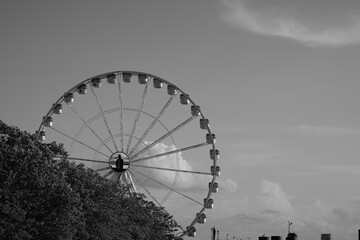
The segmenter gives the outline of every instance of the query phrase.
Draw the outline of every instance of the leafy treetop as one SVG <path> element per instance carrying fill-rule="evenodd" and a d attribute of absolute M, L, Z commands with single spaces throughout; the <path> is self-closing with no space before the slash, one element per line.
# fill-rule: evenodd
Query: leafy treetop
<path fill-rule="evenodd" d="M 0 239 L 65 239 L 79 240 L 87 239 L 108 240 L 119 239 L 123 240 L 138 239 L 162 239 L 171 238 L 177 225 L 173 218 L 165 210 L 146 200 L 143 195 L 135 194 L 129 195 L 124 187 L 100 176 L 92 170 L 68 161 L 67 154 L 61 144 L 52 143 L 46 144 L 39 142 L 34 135 L 7 125 L 0 120 Z M 60 156 L 61 160 L 54 160 L 54 156 Z"/>

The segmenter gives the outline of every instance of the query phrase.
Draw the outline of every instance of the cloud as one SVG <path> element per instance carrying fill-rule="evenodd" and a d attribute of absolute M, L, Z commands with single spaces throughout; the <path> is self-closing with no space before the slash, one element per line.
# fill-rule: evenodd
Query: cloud
<path fill-rule="evenodd" d="M 241 216 L 245 218 L 268 219 L 270 215 L 274 215 L 289 216 L 293 213 L 293 208 L 290 201 L 291 197 L 286 194 L 281 188 L 280 184 L 268 180 L 264 180 L 260 182 L 259 187 L 255 192 L 249 192 L 244 189 L 242 189 L 239 191 L 225 194 L 224 197 L 216 201 L 217 205 L 214 211 L 216 211 L 218 215 L 225 217 L 234 216 Z"/>
<path fill-rule="evenodd" d="M 182 190 L 195 191 L 200 189 L 203 190 L 207 190 L 209 182 L 212 180 L 212 176 L 193 173 L 185 173 L 173 171 L 167 171 L 155 169 L 151 171 L 151 177 L 167 185 L 167 186 L 171 186 L 175 179 L 175 187 Z M 169 155 L 136 163 L 138 165 L 142 165 L 151 167 L 155 167 L 179 170 L 191 171 L 195 172 L 199 171 L 204 172 L 208 172 L 210 168 L 210 161 L 201 169 L 196 169 L 189 161 L 184 158 L 181 152 Z M 217 179 L 220 191 L 232 193 L 236 192 L 237 188 L 237 183 L 230 179 L 222 179 Z M 167 145 L 163 143 L 159 143 L 150 149 L 151 155 L 156 155 L 176 150 L 177 149 L 175 145 Z M 139 166 L 135 169 L 140 170 Z M 156 183 L 152 186 L 158 186 Z M 145 153 L 142 157 L 146 157 Z"/>
<path fill-rule="evenodd" d="M 349 165 L 331 164 L 328 164 L 324 165 L 316 165 L 317 168 L 323 171 L 328 172 L 338 173 L 345 174 L 360 174 L 360 166 L 355 165 Z"/>
<path fill-rule="evenodd" d="M 334 21 L 325 21 L 319 17 L 325 17 L 323 12 L 311 17 L 304 14 L 304 9 L 298 12 L 295 5 L 285 7 L 277 5 L 269 7 L 262 6 L 255 8 L 251 8 L 247 2 L 243 0 L 234 1 L 230 0 L 222 0 L 226 8 L 221 17 L 224 21 L 241 28 L 261 35 L 276 36 L 295 40 L 307 46 L 320 46 L 337 47 L 360 43 L 360 16 L 349 11 L 343 13 L 342 17 L 337 19 L 339 23 L 335 24 Z M 330 13 L 326 18 L 335 18 Z"/>
<path fill-rule="evenodd" d="M 221 199 L 214 210 L 218 216 L 223 216 L 215 221 L 220 225 L 225 225 L 230 229 L 238 229 L 241 225 L 241 232 L 246 231 L 249 236 L 256 237 L 263 234 L 270 235 L 283 235 L 286 230 L 286 224 L 289 220 L 293 223 L 291 230 L 297 233 L 301 239 L 318 239 L 321 233 L 330 233 L 337 239 L 350 240 L 356 238 L 357 230 L 360 223 L 360 202 L 358 198 L 349 203 L 338 206 L 325 205 L 321 200 L 316 200 L 311 204 L 305 206 L 297 205 L 295 206 L 291 204 L 292 198 L 282 189 L 280 184 L 266 180 L 262 180 L 256 194 L 246 194 L 243 192 L 234 196 Z M 224 215 L 218 214 L 219 211 Z"/>
<path fill-rule="evenodd" d="M 256 166 L 263 167 L 269 165 L 282 164 L 288 160 L 285 157 L 289 155 L 288 153 L 242 153 L 237 156 L 237 158 L 241 161 L 239 161 L 235 164 L 240 167 L 258 167 Z"/>
<path fill-rule="evenodd" d="M 350 224 L 354 224 L 358 225 L 360 222 L 360 201 L 358 200 L 346 206 L 338 207 L 332 209 L 332 213 L 337 217 L 339 221 Z"/>
<path fill-rule="evenodd" d="M 297 233 L 300 238 L 305 240 L 318 239 L 321 233 L 330 233 L 337 239 L 347 240 L 356 239 L 358 226 L 360 225 L 360 197 L 354 197 L 350 202 L 339 205 L 331 205 L 325 204 L 321 201 L 316 199 L 306 205 L 302 204 L 286 192 L 279 183 L 267 180 L 262 180 L 256 189 L 250 189 L 245 186 L 243 186 L 234 193 L 221 194 L 216 197 L 215 202 L 215 208 L 211 210 L 210 221 L 219 226 L 220 231 L 227 231 L 231 234 L 238 234 L 234 231 L 238 231 L 245 236 L 250 236 L 255 239 L 262 234 L 271 235 L 285 235 L 287 222 L 292 221 L 291 231 Z"/>
<path fill-rule="evenodd" d="M 174 180 L 177 188 L 185 189 L 196 188 L 202 188 L 201 184 L 197 180 L 196 182 L 197 175 L 192 173 L 181 173 L 174 171 L 159 170 L 155 169 L 150 170 L 141 168 L 136 166 L 137 165 L 145 166 L 150 167 L 155 167 L 178 170 L 179 169 L 189 171 L 194 171 L 193 167 L 189 164 L 187 160 L 182 157 L 182 152 L 173 154 L 144 161 L 138 162 L 132 168 L 143 173 L 148 176 L 168 186 L 173 186 Z M 152 155 L 156 155 L 171 151 L 176 150 L 176 146 L 172 145 L 169 146 L 163 143 L 158 143 L 149 150 L 149 153 L 145 154 L 142 154 L 140 158 L 149 156 L 148 154 Z M 157 184 L 153 183 L 151 187 L 161 187 Z M 208 182 L 212 178 L 207 177 Z M 205 187 L 207 187 L 207 182 Z"/>
<path fill-rule="evenodd" d="M 338 206 L 328 206 L 324 205 L 321 201 L 318 200 L 312 205 L 302 209 L 298 209 L 294 217 L 296 218 L 295 222 L 296 230 L 301 233 L 302 239 L 311 239 L 315 236 L 318 236 L 322 233 L 331 233 L 336 239 L 340 239 L 347 240 L 355 239 L 357 234 L 357 230 L 360 223 L 360 201 L 356 200 L 349 203 Z"/>
<path fill-rule="evenodd" d="M 282 234 L 286 225 L 287 221 L 291 218 L 294 211 L 290 201 L 291 201 L 291 197 L 282 189 L 280 184 L 268 180 L 264 180 L 259 183 L 257 188 L 253 189 L 249 189 L 244 186 L 235 193 L 231 194 L 222 194 L 215 199 L 215 208 L 211 210 L 210 220 L 215 222 L 220 227 L 221 231 L 238 231 L 244 236 L 251 237 L 255 239 L 260 235 L 265 234 L 271 234 L 275 235 Z M 237 232 L 231 232 L 234 234 Z"/>
<path fill-rule="evenodd" d="M 282 213 L 288 214 L 292 214 L 293 210 L 292 206 L 290 202 L 290 198 L 282 189 L 280 185 L 280 184 L 266 180 L 262 180 L 260 187 L 260 193 L 256 200 L 259 206 L 264 210 L 261 211 L 265 211 L 265 213 L 269 210 Z"/>
<path fill-rule="evenodd" d="M 238 186 L 236 182 L 235 181 L 228 178 L 229 179 L 224 180 L 220 178 L 218 180 L 219 187 L 221 192 L 222 191 L 230 193 L 235 193 L 237 190 Z"/>
<path fill-rule="evenodd" d="M 304 126 L 288 127 L 287 130 L 295 132 L 300 133 L 304 135 L 313 136 L 336 137 L 343 136 L 357 135 L 360 133 L 360 129 L 356 128 L 332 127 L 334 126 L 316 126 L 302 125 Z"/>

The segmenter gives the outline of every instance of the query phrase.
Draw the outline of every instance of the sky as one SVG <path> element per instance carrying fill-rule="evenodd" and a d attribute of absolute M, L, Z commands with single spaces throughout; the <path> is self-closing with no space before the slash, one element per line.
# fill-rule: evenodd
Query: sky
<path fill-rule="evenodd" d="M 198 226 L 196 240 L 210 239 L 210 227 L 215 226 L 224 240 L 227 234 L 240 238 L 277 235 L 286 236 L 288 220 L 294 223 L 290 227 L 302 240 L 319 240 L 321 233 L 330 233 L 337 239 L 347 240 L 355 239 L 360 225 L 360 194 L 358 186 L 360 178 L 360 115 L 359 106 L 360 74 L 358 64 L 360 60 L 360 2 L 353 0 L 314 0 L 310 1 L 272 0 L 167 1 L 163 0 L 143 1 L 122 0 L 118 1 L 23 1 L 1 1 L 0 14 L 0 72 L 2 76 L 0 92 L 0 119 L 8 124 L 33 133 L 37 130 L 43 117 L 52 105 L 64 92 L 85 79 L 103 73 L 120 70 L 132 70 L 146 72 L 159 76 L 175 84 L 188 93 L 211 122 L 211 129 L 216 135 L 216 144 L 220 151 L 221 171 L 219 193 L 214 195 L 214 209 L 207 211 L 207 224 Z"/>

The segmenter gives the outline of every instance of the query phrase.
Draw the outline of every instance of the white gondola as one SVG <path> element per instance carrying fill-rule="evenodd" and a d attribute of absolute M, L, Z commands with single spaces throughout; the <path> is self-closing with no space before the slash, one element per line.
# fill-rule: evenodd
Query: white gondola
<path fill-rule="evenodd" d="M 86 94 L 87 92 L 87 88 L 86 84 L 82 84 L 77 88 L 77 92 L 80 94 Z"/>
<path fill-rule="evenodd" d="M 37 130 L 36 132 L 36 135 L 38 135 L 38 139 L 41 141 L 45 141 L 45 131 L 40 131 L 40 134 Z"/>
<path fill-rule="evenodd" d="M 214 166 L 211 166 L 210 170 L 212 175 L 216 176 L 220 176 L 220 166 L 216 166 L 214 169 Z"/>
<path fill-rule="evenodd" d="M 192 105 L 191 108 L 191 114 L 194 116 L 199 116 L 200 114 L 200 106 L 196 105 L 198 106 Z"/>
<path fill-rule="evenodd" d="M 53 113 L 57 114 L 61 114 L 62 112 L 62 106 L 59 102 L 57 105 L 56 103 L 53 107 Z"/>
<path fill-rule="evenodd" d="M 200 128 L 206 130 L 207 130 L 207 129 L 209 125 L 209 120 L 207 119 L 202 119 L 204 118 L 200 119 Z"/>
<path fill-rule="evenodd" d="M 188 105 L 190 103 L 189 96 L 188 94 L 181 94 L 180 96 L 180 100 L 181 104 L 186 105 Z"/>
<path fill-rule="evenodd" d="M 208 144 L 211 144 L 216 142 L 216 138 L 215 134 L 211 134 L 210 136 L 210 134 L 206 134 L 206 140 Z"/>
<path fill-rule="evenodd" d="M 51 127 L 53 125 L 53 121 L 52 117 L 48 116 L 49 117 L 43 117 L 43 125 L 47 127 Z"/>
<path fill-rule="evenodd" d="M 215 149 L 210 149 L 210 158 L 213 160 L 219 160 L 219 150 L 217 149 L 213 150 Z"/>
<path fill-rule="evenodd" d="M 64 96 L 64 101 L 67 103 L 73 103 L 74 101 L 74 94 L 72 93 L 66 93 Z"/>
<path fill-rule="evenodd" d="M 145 74 L 138 74 L 138 82 L 141 84 L 147 84 L 149 79 L 148 80 L 148 76 Z"/>
<path fill-rule="evenodd" d="M 214 205 L 214 202 L 212 198 L 207 199 L 206 197 L 204 200 L 204 204 L 205 208 L 210 209 L 212 209 Z"/>
<path fill-rule="evenodd" d="M 101 79 L 99 78 L 93 78 L 91 81 L 91 86 L 97 88 L 101 87 Z"/>
<path fill-rule="evenodd" d="M 105 77 L 107 78 L 107 82 L 110 84 L 115 84 L 116 76 L 115 74 L 109 74 Z"/>
<path fill-rule="evenodd" d="M 131 81 L 132 74 L 130 73 L 126 73 L 126 72 L 122 74 L 122 76 L 123 82 L 130 83 Z"/>
<path fill-rule="evenodd" d="M 167 91 L 169 95 L 176 95 L 178 90 L 174 85 L 168 85 L 167 87 Z"/>
<path fill-rule="evenodd" d="M 162 88 L 163 86 L 163 81 L 161 79 L 157 78 L 153 78 L 153 84 L 154 88 Z"/>
<path fill-rule="evenodd" d="M 203 224 L 206 223 L 206 214 L 204 213 L 200 213 L 202 214 L 197 213 L 196 215 L 197 219 L 197 223 Z"/>
<path fill-rule="evenodd" d="M 196 235 L 196 228 L 193 226 L 190 227 L 189 225 L 186 229 L 186 235 L 189 237 L 195 237 Z"/>
<path fill-rule="evenodd" d="M 217 182 L 211 183 L 213 182 L 209 182 L 209 188 L 212 193 L 217 193 L 218 191 L 218 183 Z"/>

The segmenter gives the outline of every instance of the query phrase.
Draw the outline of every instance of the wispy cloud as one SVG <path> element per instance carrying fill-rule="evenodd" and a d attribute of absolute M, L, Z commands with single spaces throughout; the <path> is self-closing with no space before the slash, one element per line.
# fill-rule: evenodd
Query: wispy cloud
<path fill-rule="evenodd" d="M 283 8 L 280 6 L 269 8 L 261 8 L 261 7 L 254 9 L 249 7 L 244 0 L 233 1 L 229 0 L 223 0 L 226 10 L 221 17 L 224 21 L 241 28 L 261 35 L 276 36 L 295 40 L 305 45 L 312 46 L 316 46 L 337 47 L 360 43 L 360 17 L 353 14 L 344 14 L 343 19 L 343 24 L 337 24 L 334 26 L 328 23 L 316 22 L 316 20 L 310 21 L 305 21 L 303 17 L 299 17 L 302 13 L 297 12 L 292 8 Z"/>
<path fill-rule="evenodd" d="M 288 160 L 286 157 L 290 154 L 289 153 L 282 153 L 246 153 L 240 154 L 236 157 L 240 160 L 236 162 L 236 166 L 243 167 L 255 167 L 260 166 L 262 167 L 267 165 L 282 164 Z"/>
<path fill-rule="evenodd" d="M 346 165 L 340 165 L 328 164 L 326 165 L 321 165 L 315 166 L 319 169 L 326 172 L 340 173 L 345 174 L 360 174 L 360 166 Z"/>
<path fill-rule="evenodd" d="M 323 126 L 317 125 L 319 126 L 311 125 L 301 125 L 299 126 L 294 126 L 280 127 L 286 131 L 287 131 L 307 136 L 332 137 L 350 136 L 359 135 L 360 133 L 360 129 L 358 128 L 352 128 L 337 126 Z"/>

